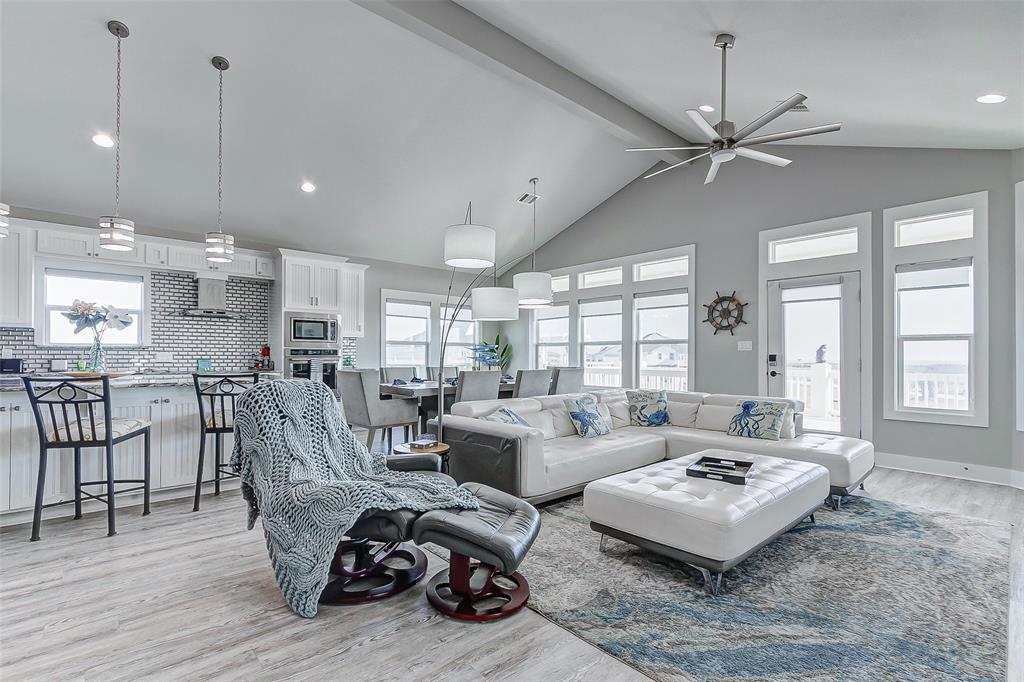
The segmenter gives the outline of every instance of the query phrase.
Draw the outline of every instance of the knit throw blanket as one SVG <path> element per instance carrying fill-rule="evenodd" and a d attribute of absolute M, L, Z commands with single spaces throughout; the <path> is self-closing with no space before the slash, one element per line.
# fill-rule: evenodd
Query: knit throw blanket
<path fill-rule="evenodd" d="M 322 383 L 305 380 L 280 380 L 258 384 L 244 393 L 237 401 L 231 464 L 241 477 L 243 498 L 248 502 L 248 530 L 253 528 L 257 516 L 261 516 L 269 554 L 279 586 L 289 606 L 302 617 L 313 617 L 317 611 L 318 599 L 329 578 L 329 568 L 340 540 L 365 511 L 407 509 L 422 511 L 446 508 L 479 509 L 476 497 L 431 476 L 387 470 L 383 454 L 368 452 L 343 421 L 335 395 Z"/>

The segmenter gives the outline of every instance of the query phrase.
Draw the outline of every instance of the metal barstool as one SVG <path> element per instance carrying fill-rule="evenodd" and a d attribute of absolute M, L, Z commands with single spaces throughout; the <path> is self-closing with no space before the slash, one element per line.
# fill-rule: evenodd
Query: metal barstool
<path fill-rule="evenodd" d="M 239 475 L 230 469 L 230 465 L 223 462 L 223 435 L 233 432 L 236 399 L 259 381 L 259 374 L 255 372 L 226 374 L 192 373 L 199 409 L 201 435 L 193 511 L 199 511 L 203 483 L 214 482 L 214 495 L 219 495 L 222 477 L 235 478 Z M 215 452 L 214 478 L 203 481 L 203 474 L 207 434 L 214 434 Z"/>
<path fill-rule="evenodd" d="M 94 499 L 107 504 L 108 537 L 115 535 L 115 494 L 144 490 L 143 516 L 150 514 L 150 421 L 112 417 L 109 376 L 98 378 L 46 378 L 22 377 L 34 415 L 39 436 L 39 465 L 31 537 L 31 541 L 38 541 L 43 508 L 75 502 L 75 519 L 82 518 L 82 497 Z M 48 450 L 68 448 L 74 450 L 75 499 L 43 505 Z M 139 436 L 144 437 L 144 479 L 114 479 L 113 446 Z M 81 450 L 89 447 L 103 448 L 105 452 L 105 480 L 82 481 Z M 93 494 L 83 491 L 82 486 L 106 485 L 106 493 Z M 143 485 L 114 491 L 114 484 L 139 483 Z M 96 412 L 102 406 L 102 415 Z"/>

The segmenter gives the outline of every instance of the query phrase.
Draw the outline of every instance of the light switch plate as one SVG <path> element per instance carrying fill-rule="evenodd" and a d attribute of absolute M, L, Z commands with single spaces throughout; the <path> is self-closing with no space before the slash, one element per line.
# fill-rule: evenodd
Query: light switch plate
<path fill-rule="evenodd" d="M 737 341 L 737 351 L 753 351 L 752 345 L 752 341 Z"/>
<path fill-rule="evenodd" d="M 158 351 L 155 355 L 155 361 L 159 363 L 169 363 L 174 361 L 174 357 L 173 352 L 167 351 Z"/>

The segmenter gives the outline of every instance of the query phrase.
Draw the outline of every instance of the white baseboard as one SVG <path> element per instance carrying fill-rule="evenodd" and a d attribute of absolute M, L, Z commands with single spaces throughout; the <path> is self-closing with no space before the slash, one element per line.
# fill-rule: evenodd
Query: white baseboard
<path fill-rule="evenodd" d="M 995 467 L 975 464 L 902 455 L 875 451 L 876 466 L 908 471 L 1014 487 L 1024 489 L 1024 472 L 1009 468 Z"/>

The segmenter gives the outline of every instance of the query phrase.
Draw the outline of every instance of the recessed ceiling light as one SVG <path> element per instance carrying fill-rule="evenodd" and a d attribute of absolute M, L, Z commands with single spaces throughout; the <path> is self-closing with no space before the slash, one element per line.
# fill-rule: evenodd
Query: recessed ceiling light
<path fill-rule="evenodd" d="M 98 146 L 106 148 L 110 148 L 114 146 L 114 141 L 108 134 L 104 133 L 97 133 L 92 137 L 92 141 Z"/>
<path fill-rule="evenodd" d="M 697 108 L 701 111 L 710 113 L 715 111 L 715 107 L 708 105 L 701 105 Z"/>
<path fill-rule="evenodd" d="M 316 191 L 316 186 L 312 183 L 307 181 L 300 184 L 300 188 L 303 192 L 310 193 Z"/>
<path fill-rule="evenodd" d="M 987 104 L 992 104 L 1001 103 L 1005 102 L 1007 98 L 1005 95 L 997 94 L 987 94 L 977 97 L 976 100 L 977 102 Z"/>

